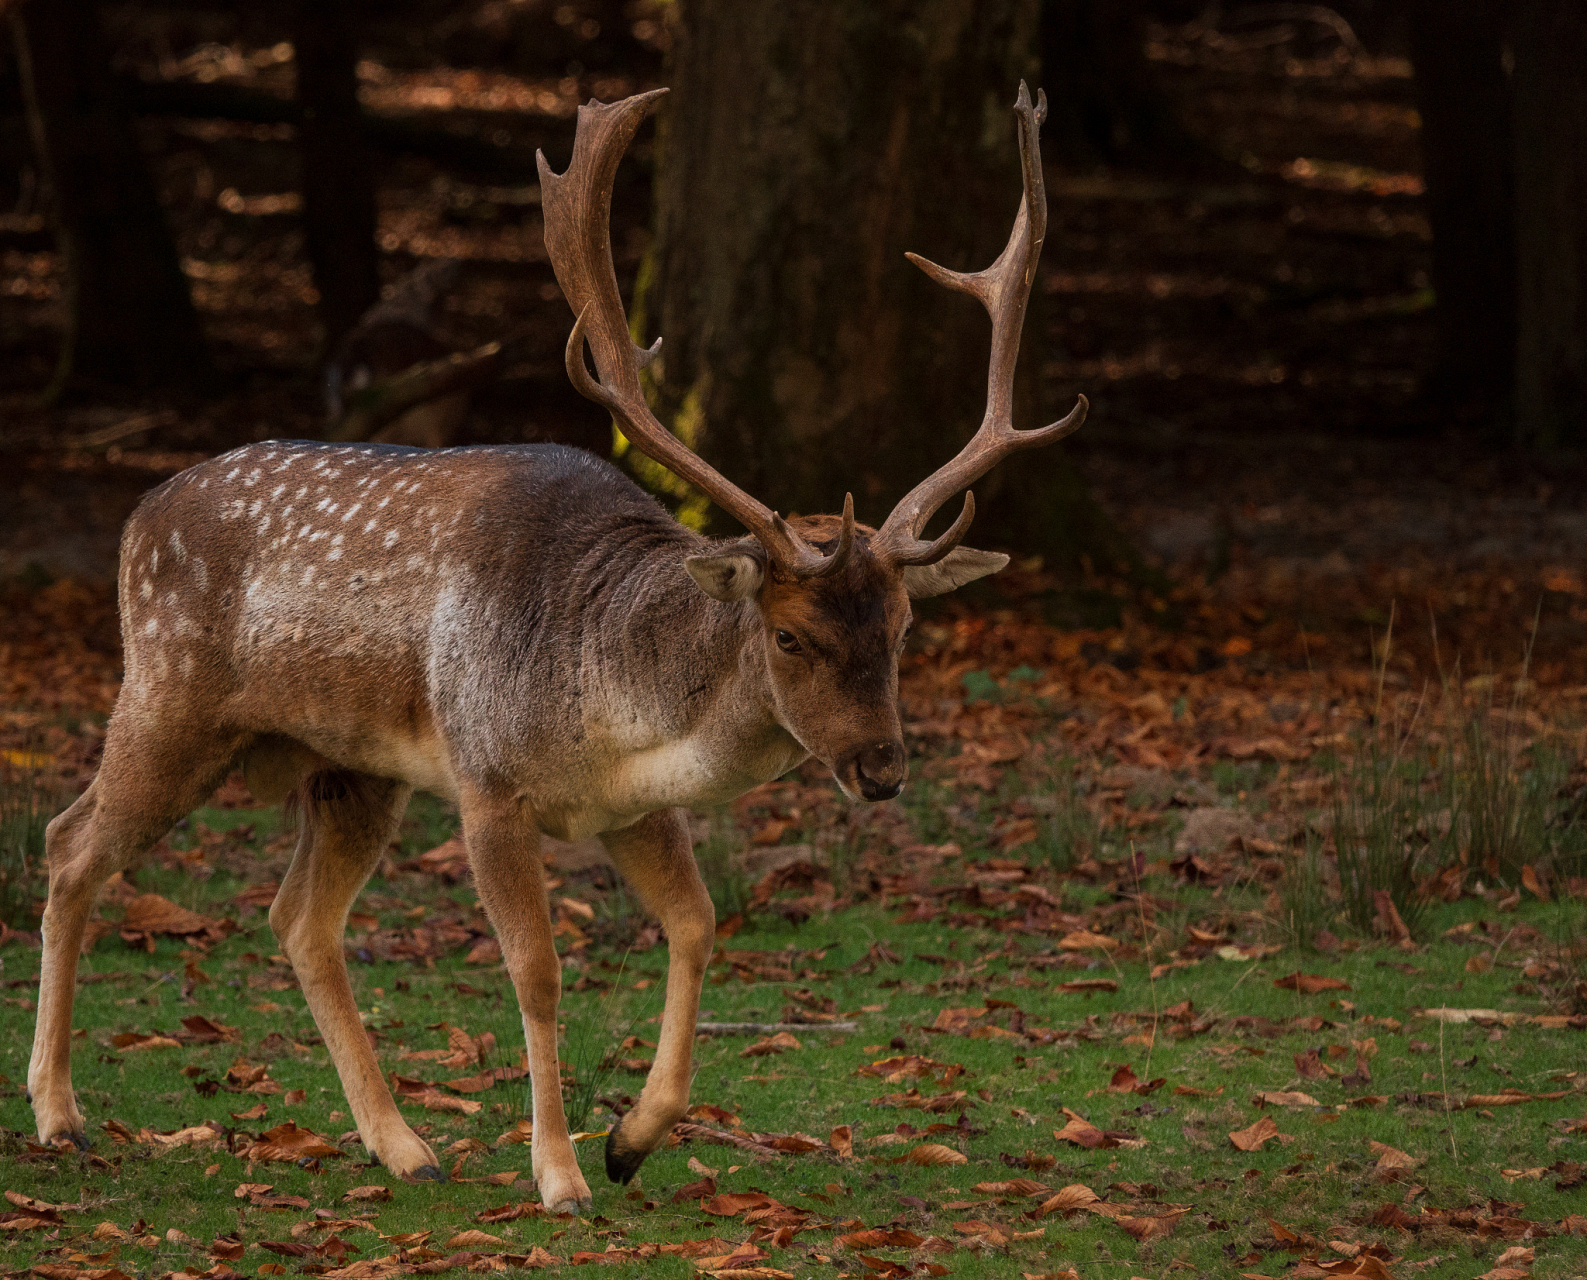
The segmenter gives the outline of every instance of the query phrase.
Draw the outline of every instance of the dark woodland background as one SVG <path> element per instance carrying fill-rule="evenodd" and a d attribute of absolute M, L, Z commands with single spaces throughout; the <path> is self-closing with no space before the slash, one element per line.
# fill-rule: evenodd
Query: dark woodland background
<path fill-rule="evenodd" d="M 970 605 L 1035 610 L 1062 627 L 1148 624 L 1197 633 L 1168 660 L 1199 669 L 1248 652 L 1230 639 L 1241 628 L 1279 666 L 1320 660 L 1307 636 L 1338 636 L 1325 661 L 1356 656 L 1396 606 L 1418 618 L 1402 660 L 1430 660 L 1429 615 L 1464 661 L 1511 664 L 1529 643 L 1543 678 L 1587 680 L 1583 436 L 1587 431 L 1587 13 L 1575 0 L 1356 0 L 1336 6 L 1129 0 L 755 0 L 469 0 L 108 3 L 12 0 L 0 21 L 0 454 L 0 574 L 14 603 L 53 578 L 108 583 L 120 524 L 142 490 L 202 456 L 264 436 L 403 439 L 427 444 L 559 440 L 611 454 L 610 425 L 567 387 L 561 353 L 571 320 L 544 255 L 534 152 L 566 165 L 578 102 L 673 86 L 618 175 L 611 237 L 636 329 L 667 340 L 653 393 L 663 419 L 734 480 L 785 512 L 838 508 L 847 489 L 870 522 L 971 432 L 985 396 L 986 320 L 973 303 L 940 290 L 903 260 L 908 249 L 960 270 L 986 266 L 1005 240 L 1020 193 L 1011 106 L 1020 79 L 1045 87 L 1049 233 L 1020 366 L 1022 426 L 1059 416 L 1084 391 L 1094 408 L 1073 445 L 1008 465 L 981 484 L 975 542 L 1018 550 L 1022 565 Z M 724 529 L 665 475 L 628 455 L 619 459 L 688 518 Z"/>

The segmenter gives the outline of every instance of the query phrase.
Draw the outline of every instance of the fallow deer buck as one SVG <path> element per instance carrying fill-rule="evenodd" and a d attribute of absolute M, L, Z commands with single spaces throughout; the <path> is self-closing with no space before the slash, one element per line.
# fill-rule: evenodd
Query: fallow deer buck
<path fill-rule="evenodd" d="M 1046 213 L 1037 132 L 1046 108 L 1021 86 L 1016 107 L 1025 193 L 1008 246 L 989 270 L 965 276 L 913 258 L 934 280 L 982 300 L 993 322 L 990 388 L 983 424 L 959 455 L 907 495 L 878 530 L 857 523 L 848 497 L 842 514 L 781 519 L 689 451 L 647 411 L 639 371 L 651 354 L 630 342 L 609 245 L 610 192 L 619 160 L 658 92 L 580 108 L 571 168 L 557 176 L 540 157 L 547 248 L 576 318 L 565 361 L 577 389 L 609 411 L 631 443 L 706 493 L 750 531 L 715 543 L 680 525 L 616 469 L 590 454 L 556 445 L 462 448 L 432 452 L 396 446 L 269 442 L 243 447 L 177 475 L 145 498 L 123 534 L 119 585 L 126 672 L 97 778 L 48 829 L 50 888 L 29 1088 L 41 1139 L 87 1143 L 70 1079 L 70 1029 L 77 956 L 96 893 L 241 763 L 258 798 L 299 797 L 303 831 L 269 917 L 333 1059 L 367 1150 L 405 1179 L 440 1179 L 438 1158 L 399 1115 L 359 1019 L 342 952 L 347 912 L 393 834 L 414 787 L 456 800 L 480 898 L 493 921 L 524 1018 L 533 1101 L 532 1165 L 545 1204 L 558 1211 L 591 1205 L 564 1119 L 556 1047 L 560 976 L 538 849 L 541 832 L 572 840 L 596 834 L 668 936 L 670 963 L 659 1046 L 641 1098 L 607 1140 L 607 1174 L 626 1182 L 686 1110 L 697 1005 L 714 935 L 713 906 L 693 860 L 686 809 L 725 801 L 816 756 L 852 799 L 878 801 L 898 794 L 907 770 L 896 703 L 897 659 L 910 624 L 910 603 L 1003 568 L 1007 557 L 961 546 L 974 503 L 934 542 L 920 536 L 932 514 L 1013 450 L 1055 442 L 1082 423 L 1087 404 L 1042 430 L 1013 430 L 1010 397 L 1020 329 L 1044 234 Z"/>

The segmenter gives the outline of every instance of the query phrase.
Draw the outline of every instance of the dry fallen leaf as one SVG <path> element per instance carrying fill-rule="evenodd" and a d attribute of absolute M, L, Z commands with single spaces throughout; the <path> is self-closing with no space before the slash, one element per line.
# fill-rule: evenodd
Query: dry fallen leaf
<path fill-rule="evenodd" d="M 1309 1106 L 1314 1107 L 1322 1105 L 1314 1098 L 1304 1092 L 1294 1091 L 1262 1091 L 1253 1095 L 1253 1102 L 1259 1105 L 1288 1106 Z"/>
<path fill-rule="evenodd" d="M 1113 1219 L 1116 1224 L 1137 1240 L 1146 1241 L 1171 1234 L 1180 1219 L 1189 1209 L 1178 1209 L 1172 1212 L 1161 1215 L 1144 1216 L 1120 1216 Z"/>
<path fill-rule="evenodd" d="M 129 1033 L 118 1033 L 110 1038 L 114 1047 L 124 1052 L 151 1049 L 182 1048 L 181 1042 L 172 1038 L 155 1034 Z"/>
<path fill-rule="evenodd" d="M 1377 1141 L 1370 1141 L 1371 1152 L 1378 1157 L 1375 1167 L 1380 1170 L 1416 1168 L 1422 1161 L 1402 1151 Z"/>
<path fill-rule="evenodd" d="M 299 1128 L 295 1122 L 289 1121 L 262 1134 L 246 1151 L 246 1159 L 262 1162 L 276 1160 L 295 1162 L 304 1158 L 342 1157 L 345 1153 L 311 1130 Z"/>
<path fill-rule="evenodd" d="M 461 1249 L 486 1247 L 504 1244 L 504 1239 L 476 1229 L 469 1229 L 455 1235 L 446 1241 L 447 1247 Z"/>
<path fill-rule="evenodd" d="M 702 1211 L 716 1216 L 733 1217 L 750 1210 L 775 1207 L 779 1207 L 779 1202 L 762 1192 L 731 1192 L 717 1195 L 701 1205 Z"/>
<path fill-rule="evenodd" d="M 1084 1209 L 1099 1202 L 1100 1197 L 1088 1187 L 1082 1184 L 1072 1184 L 1062 1188 L 1039 1206 L 1038 1214 L 1043 1215 L 1054 1212 L 1063 1213 Z"/>
<path fill-rule="evenodd" d="M 1269 1117 L 1265 1116 L 1245 1129 L 1232 1132 L 1228 1135 L 1231 1142 L 1237 1149 L 1244 1151 L 1258 1151 L 1264 1143 L 1280 1135 L 1276 1123 Z"/>
<path fill-rule="evenodd" d="M 972 1188 L 973 1194 L 1005 1197 L 1024 1198 L 1046 1193 L 1051 1189 L 1030 1179 L 1021 1178 L 1005 1181 L 986 1181 L 978 1183 Z"/>
<path fill-rule="evenodd" d="M 853 1159 L 853 1140 L 852 1125 L 842 1125 L 832 1129 L 829 1138 L 829 1143 L 840 1159 Z"/>
<path fill-rule="evenodd" d="M 1108 936 L 1085 930 L 1078 930 L 1067 934 L 1057 943 L 1058 949 L 1075 951 L 1092 950 L 1111 951 L 1120 945 L 1117 940 Z"/>
<path fill-rule="evenodd" d="M 1146 1083 L 1138 1079 L 1130 1065 L 1126 1064 L 1115 1071 L 1105 1091 L 1111 1093 L 1120 1093 L 1144 1095 L 1151 1093 L 1166 1083 L 1166 1078 L 1158 1078 Z"/>
<path fill-rule="evenodd" d="M 128 903 L 121 927 L 124 933 L 165 934 L 181 936 L 205 932 L 215 924 L 208 918 L 186 909 L 156 894 L 150 893 L 138 896 Z"/>
<path fill-rule="evenodd" d="M 779 1032 L 771 1036 L 765 1037 L 742 1050 L 739 1057 L 755 1057 L 771 1055 L 801 1048 L 801 1042 L 790 1032 Z"/>
<path fill-rule="evenodd" d="M 1174 1090 L 1175 1095 L 1195 1097 L 1220 1097 L 1224 1091 L 1224 1086 L 1221 1085 L 1214 1089 L 1202 1089 L 1181 1085 L 1177 1085 Z"/>
<path fill-rule="evenodd" d="M 900 1159 L 924 1167 L 967 1163 L 968 1159 L 964 1154 L 952 1148 L 937 1143 L 924 1143 L 909 1152 Z"/>
<path fill-rule="evenodd" d="M 1468 1096 L 1461 1106 L 1468 1108 L 1510 1106 L 1533 1101 L 1556 1101 L 1568 1095 L 1569 1090 L 1538 1094 L 1531 1094 L 1510 1087 L 1497 1094 L 1476 1094 Z"/>
<path fill-rule="evenodd" d="M 1304 974 L 1297 971 L 1276 980 L 1273 985 L 1281 989 L 1295 990 L 1302 994 L 1314 994 L 1331 990 L 1351 990 L 1350 985 L 1339 979 L 1320 975 Z"/>

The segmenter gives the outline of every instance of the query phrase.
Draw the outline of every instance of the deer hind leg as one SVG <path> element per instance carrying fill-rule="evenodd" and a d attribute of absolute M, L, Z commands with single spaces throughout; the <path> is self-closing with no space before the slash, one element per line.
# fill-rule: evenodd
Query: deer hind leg
<path fill-rule="evenodd" d="M 557 1046 L 557 1013 L 561 988 L 561 969 L 554 945 L 539 848 L 539 833 L 531 816 L 513 799 L 492 797 L 465 788 L 462 805 L 463 831 L 479 896 L 498 934 L 505 964 L 516 991 L 525 1026 L 533 1108 L 532 1167 L 544 1204 L 554 1212 L 577 1212 L 592 1206 L 592 1197 L 569 1136 L 562 1099 Z"/>
<path fill-rule="evenodd" d="M 691 1054 L 702 984 L 714 940 L 715 921 L 713 905 L 695 863 L 686 819 L 682 809 L 655 812 L 631 827 L 601 837 L 618 868 L 667 931 L 669 964 L 664 1011 L 656 1056 L 637 1105 L 624 1116 L 606 1144 L 606 1170 L 611 1181 L 628 1183 L 648 1154 L 660 1146 L 687 1109 L 691 1076 Z"/>
<path fill-rule="evenodd" d="M 411 788 L 395 781 L 351 774 L 321 772 L 301 783 L 302 829 L 297 850 L 268 916 L 271 924 L 300 981 L 305 999 L 329 1050 L 366 1149 L 396 1175 L 409 1180 L 441 1180 L 443 1176 L 436 1155 L 401 1119 L 360 1019 L 347 974 L 344 940 L 348 912 L 394 833 L 411 794 Z"/>
<path fill-rule="evenodd" d="M 75 1100 L 70 1073 L 71 1026 L 78 958 L 90 913 L 106 879 L 130 865 L 178 819 L 198 805 L 221 780 L 239 744 L 236 740 L 204 738 L 199 733 L 157 734 L 135 725 L 136 716 L 125 712 L 110 723 L 100 774 L 77 801 L 50 822 L 45 836 L 50 888 L 42 925 L 43 941 L 38 1012 L 27 1083 L 41 1141 L 67 1140 L 86 1149 L 85 1120 Z"/>

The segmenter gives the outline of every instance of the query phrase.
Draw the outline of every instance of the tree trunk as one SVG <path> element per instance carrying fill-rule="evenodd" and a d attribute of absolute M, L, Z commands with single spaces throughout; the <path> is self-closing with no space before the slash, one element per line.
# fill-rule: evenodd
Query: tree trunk
<path fill-rule="evenodd" d="M 1145 52 L 1146 5 L 1140 0 L 1041 0 L 1040 39 L 1043 76 L 1051 103 L 1049 155 L 1080 164 L 1111 163 L 1142 163 L 1179 168 L 1214 162 L 1213 155 L 1187 135 L 1172 105 L 1159 86 Z"/>
<path fill-rule="evenodd" d="M 881 0 L 864 6 L 835 0 L 687 0 L 677 6 L 671 100 L 664 106 L 656 245 L 634 316 L 667 338 L 657 378 L 662 419 L 732 480 L 783 512 L 835 511 L 852 488 L 859 518 L 878 525 L 909 487 L 952 456 L 981 420 L 986 393 L 990 325 L 978 304 L 932 283 L 902 256 L 910 249 L 954 270 L 980 270 L 997 258 L 1011 229 L 1022 189 L 1012 105 L 1020 78 L 1037 83 L 1037 0 Z M 1072 567 L 1087 553 L 1100 569 L 1134 561 L 1058 447 L 1000 467 L 976 486 L 979 512 L 972 542 L 1013 547 Z M 1042 425 L 1040 290 L 1026 322 L 1016 395 L 1017 426 Z"/>
<path fill-rule="evenodd" d="M 1503 66 L 1503 19 L 1500 0 L 1475 0 L 1453 5 L 1434 0 L 1413 0 L 1408 7 L 1429 215 L 1433 233 L 1432 261 L 1437 333 L 1434 361 L 1424 385 L 1430 398 L 1479 416 L 1507 403 L 1512 392 L 1516 349 L 1516 269 L 1510 80 Z"/>
<path fill-rule="evenodd" d="M 1516 413 L 1520 441 L 1542 449 L 1587 442 L 1587 77 L 1587 13 L 1578 0 L 1518 0 L 1513 10 L 1516 162 L 1515 174 L 1519 259 L 1519 302 Z"/>
<path fill-rule="evenodd" d="M 34 143 L 53 192 L 57 232 L 66 267 L 68 319 L 60 360 L 47 395 L 54 399 L 78 389 L 114 386 L 146 389 L 191 387 L 208 381 L 210 366 L 185 277 L 144 161 L 135 128 L 115 90 L 93 0 L 33 0 L 13 13 L 13 28 Z"/>
<path fill-rule="evenodd" d="M 300 123 L 299 128 L 305 241 L 317 288 L 326 350 L 330 351 L 379 297 L 374 176 L 357 95 L 357 56 L 349 0 L 296 0 L 292 12 Z"/>

